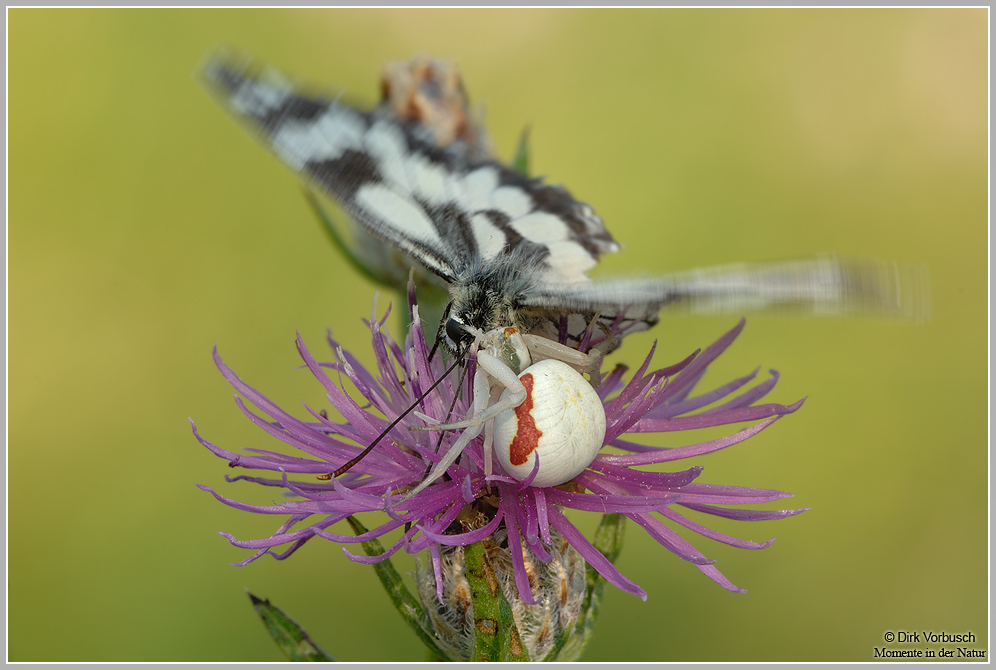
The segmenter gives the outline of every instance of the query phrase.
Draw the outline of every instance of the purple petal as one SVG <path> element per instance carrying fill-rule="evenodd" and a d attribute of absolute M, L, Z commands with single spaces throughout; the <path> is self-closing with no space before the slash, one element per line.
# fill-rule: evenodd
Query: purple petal
<path fill-rule="evenodd" d="M 505 510 L 506 524 L 510 515 L 513 519 L 514 524 L 522 530 L 530 518 L 537 519 L 536 511 L 530 511 L 535 504 L 535 498 L 527 493 L 523 495 L 502 495 L 501 500 L 510 500 Z M 553 557 L 539 540 L 538 527 L 531 532 L 523 530 L 523 535 L 529 548 L 538 560 L 547 564 Z M 539 489 L 530 488 L 530 492 Z"/>
<path fill-rule="evenodd" d="M 712 565 L 699 565 L 698 567 L 704 574 L 724 588 L 730 591 L 740 593 L 746 593 L 746 590 L 736 586 L 731 582 L 716 568 Z"/>
<path fill-rule="evenodd" d="M 645 496 L 573 493 L 551 488 L 547 494 L 549 501 L 554 504 L 579 510 L 606 513 L 627 513 L 635 511 L 649 511 L 663 509 L 676 502 L 681 498 L 681 494 L 658 496 Z"/>
<path fill-rule="evenodd" d="M 537 519 L 541 541 L 547 545 L 552 545 L 552 539 L 549 530 L 549 526 L 548 509 L 544 489 L 538 487 L 533 489 L 533 498 L 537 511 Z"/>
<path fill-rule="evenodd" d="M 801 407 L 805 398 L 791 405 L 770 404 L 751 407 L 740 407 L 718 411 L 708 411 L 695 415 L 672 418 L 647 418 L 633 423 L 629 428 L 629 432 L 665 432 L 691 430 L 756 420 L 773 416 L 780 416 L 792 413 Z"/>
<path fill-rule="evenodd" d="M 709 564 L 714 562 L 703 555 L 688 542 L 679 536 L 659 520 L 653 517 L 648 513 L 641 512 L 626 515 L 643 527 L 651 537 L 671 552 L 683 560 L 699 565 Z"/>
<path fill-rule="evenodd" d="M 774 542 L 774 538 L 762 543 L 760 543 L 744 540 L 714 531 L 694 522 L 680 514 L 672 510 L 665 510 L 660 513 L 672 521 L 689 529 L 703 536 L 738 548 L 754 550 L 767 548 L 770 544 Z"/>
<path fill-rule="evenodd" d="M 788 493 L 775 490 L 692 483 L 683 487 L 681 491 L 685 496 L 682 503 L 755 504 L 775 501 L 794 496 Z"/>
<path fill-rule="evenodd" d="M 667 418 L 684 414 L 706 407 L 745 385 L 755 378 L 759 370 L 759 367 L 750 374 L 730 382 L 714 390 L 695 397 L 680 401 L 676 401 L 672 398 L 667 402 L 656 407 L 648 412 L 648 417 L 657 418 Z"/>
<path fill-rule="evenodd" d="M 617 568 L 580 533 L 555 506 L 550 506 L 549 511 L 551 524 L 581 555 L 585 560 L 591 566 L 608 581 L 624 591 L 638 596 L 643 600 L 647 600 L 647 595 L 643 589 L 620 573 Z"/>
<path fill-rule="evenodd" d="M 502 497 L 500 504 L 500 513 L 504 518 L 508 535 L 508 549 L 512 559 L 514 579 L 521 598 L 527 604 L 536 604 L 537 600 L 533 596 L 525 566 L 521 542 L 519 542 L 519 532 L 514 513 L 509 513 L 508 506 L 516 504 L 510 502 L 511 498 Z"/>
<path fill-rule="evenodd" d="M 402 521 L 390 521 L 359 535 L 344 535 L 316 529 L 314 534 L 322 538 L 335 542 L 348 543 L 360 543 L 380 537 L 395 529 L 404 525 Z"/>
<path fill-rule="evenodd" d="M 648 472 L 607 464 L 596 461 L 592 466 L 598 465 L 597 469 L 602 470 L 605 476 L 619 483 L 638 486 L 648 491 L 667 492 L 688 485 L 698 477 L 704 469 L 700 466 L 695 466 L 684 471 L 674 472 Z"/>
<path fill-rule="evenodd" d="M 690 509 L 716 516 L 742 521 L 776 520 L 797 515 L 810 510 L 810 508 L 779 510 L 732 509 L 698 504 L 686 503 L 682 501 L 681 505 Z"/>
<path fill-rule="evenodd" d="M 708 347 L 683 370 L 679 373 L 670 386 L 669 391 L 675 400 L 683 398 L 694 388 L 701 379 L 709 365 L 730 346 L 744 328 L 746 321 L 742 319 L 734 328 Z"/>
<path fill-rule="evenodd" d="M 502 520 L 502 515 L 499 513 L 483 527 L 463 533 L 446 535 L 435 533 L 424 527 L 420 527 L 421 532 L 431 539 L 441 544 L 452 546 L 466 546 L 480 541 L 487 538 L 495 531 Z"/>
<path fill-rule="evenodd" d="M 741 442 L 758 433 L 781 417 L 775 417 L 747 428 L 731 436 L 716 439 L 694 445 L 646 453 L 621 455 L 611 454 L 599 455 L 603 462 L 624 466 L 644 465 L 667 462 L 697 456 L 727 448 Z"/>
<path fill-rule="evenodd" d="M 395 554 L 398 550 L 406 545 L 409 539 L 416 531 L 413 527 L 405 532 L 394 544 L 381 554 L 373 556 L 365 555 L 362 556 L 354 554 L 342 546 L 341 549 L 348 559 L 354 562 L 365 564 L 374 564 L 382 562 L 388 559 Z"/>

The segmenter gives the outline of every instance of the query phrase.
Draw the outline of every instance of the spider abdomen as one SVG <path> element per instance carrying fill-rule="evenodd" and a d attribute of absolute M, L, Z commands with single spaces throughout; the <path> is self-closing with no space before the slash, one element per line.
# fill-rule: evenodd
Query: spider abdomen
<path fill-rule="evenodd" d="M 575 370 L 561 361 L 547 358 L 527 368 L 519 377 L 527 393 L 525 401 L 517 407 L 504 411 L 495 418 L 494 435 L 495 456 L 509 475 L 521 481 L 531 475 L 538 457 L 540 465 L 531 485 L 543 487 L 566 483 L 584 471 L 600 451 L 605 436 L 606 420 L 603 405 L 591 385 Z"/>

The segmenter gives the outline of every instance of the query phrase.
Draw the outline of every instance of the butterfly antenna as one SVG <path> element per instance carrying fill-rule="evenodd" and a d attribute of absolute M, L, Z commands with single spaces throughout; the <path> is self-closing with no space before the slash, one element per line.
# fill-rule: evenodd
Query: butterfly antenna
<path fill-rule="evenodd" d="M 438 349 L 440 339 L 438 334 L 431 348 L 430 353 L 428 359 L 431 363 L 431 361 Z"/>
<path fill-rule="evenodd" d="M 347 472 L 369 453 L 388 433 L 396 427 L 399 422 L 421 404 L 424 399 L 430 393 L 462 362 L 461 359 L 457 359 L 444 372 L 425 392 L 387 426 L 363 451 L 340 467 L 333 472 L 333 477 L 338 477 Z"/>
<path fill-rule="evenodd" d="M 429 354 L 428 360 L 431 362 L 439 347 L 439 345 L 445 331 L 445 325 L 447 322 L 452 306 L 452 301 L 446 305 L 441 317 L 439 326 L 437 329 L 436 337 Z"/>

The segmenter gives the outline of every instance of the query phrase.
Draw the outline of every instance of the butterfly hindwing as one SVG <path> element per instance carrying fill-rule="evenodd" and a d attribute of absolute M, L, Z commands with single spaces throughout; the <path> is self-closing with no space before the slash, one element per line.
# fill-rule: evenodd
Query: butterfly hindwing
<path fill-rule="evenodd" d="M 811 259 L 755 264 L 734 264 L 646 278 L 595 282 L 586 286 L 545 285 L 535 287 L 524 300 L 525 305 L 534 308 L 589 315 L 599 314 L 602 321 L 616 319 L 654 323 L 662 310 L 685 311 L 701 314 L 724 314 L 741 315 L 748 312 L 767 311 L 805 312 L 822 316 L 838 316 L 850 314 L 879 314 L 914 320 L 925 319 L 929 310 L 926 272 L 921 267 L 901 267 L 893 263 L 826 256 Z"/>

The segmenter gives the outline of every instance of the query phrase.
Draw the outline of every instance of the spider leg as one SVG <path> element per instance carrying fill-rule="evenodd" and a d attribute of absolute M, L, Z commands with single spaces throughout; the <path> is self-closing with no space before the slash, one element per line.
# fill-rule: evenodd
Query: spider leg
<path fill-rule="evenodd" d="M 459 422 L 414 428 L 418 430 L 447 430 L 480 426 L 485 422 L 506 410 L 519 406 L 526 399 L 526 389 L 512 370 L 498 359 L 490 354 L 480 352 L 477 360 L 479 376 L 484 371 L 496 382 L 511 392 L 505 400 L 501 400 L 489 406 L 490 388 L 483 394 L 478 389 L 477 376 L 475 376 L 475 394 L 474 403 L 475 409 L 472 415 Z M 477 409 L 479 405 L 483 405 L 481 411 Z"/>
<path fill-rule="evenodd" d="M 474 381 L 474 397 L 472 415 L 460 422 L 423 427 L 427 430 L 437 430 L 464 429 L 459 437 L 450 447 L 442 458 L 432 469 L 423 481 L 405 496 L 403 500 L 412 497 L 440 478 L 459 457 L 468 444 L 479 435 L 488 421 L 504 411 L 519 406 L 526 399 L 526 389 L 512 370 L 495 357 L 484 352 L 479 352 L 477 360 L 478 367 Z M 512 391 L 504 400 L 491 404 L 491 379 Z M 486 453 L 486 468 L 489 460 Z"/>
<path fill-rule="evenodd" d="M 566 363 L 580 372 L 589 374 L 592 386 L 597 387 L 600 380 L 599 373 L 604 353 L 598 346 L 594 347 L 587 353 L 583 353 L 564 344 L 536 335 L 523 333 L 522 337 L 528 349 L 534 363 L 546 359 L 553 359 Z"/>
<path fill-rule="evenodd" d="M 406 494 L 402 500 L 410 498 L 426 488 L 442 476 L 450 466 L 457 460 L 471 440 L 479 435 L 483 426 L 483 421 L 476 423 L 472 422 L 461 434 L 421 482 L 412 490 Z M 479 367 L 474 379 L 474 401 L 472 409 L 472 416 L 478 416 L 486 411 L 490 393 L 490 384 L 485 371 Z M 442 430 L 447 429 L 448 425 L 443 424 L 426 428 L 433 430 Z"/>

